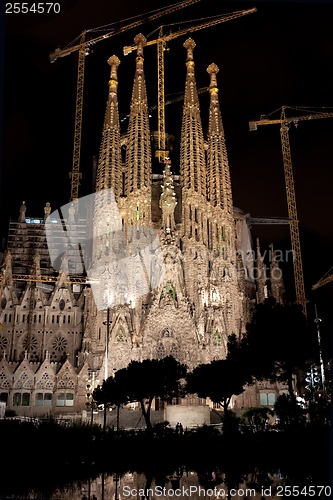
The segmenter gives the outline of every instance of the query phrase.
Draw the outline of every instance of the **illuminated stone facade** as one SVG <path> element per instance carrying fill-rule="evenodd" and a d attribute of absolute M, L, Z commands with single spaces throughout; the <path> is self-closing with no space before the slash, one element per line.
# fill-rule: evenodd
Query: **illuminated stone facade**
<path fill-rule="evenodd" d="M 96 179 L 96 199 L 91 226 L 93 234 L 91 270 L 101 276 L 111 272 L 114 290 L 105 290 L 101 284 L 97 293 L 90 286 L 71 283 L 70 270 L 64 261 L 56 283 L 42 283 L 38 280 L 50 265 L 45 254 L 45 236 L 43 232 L 43 220 L 27 220 L 23 206 L 4 264 L 4 279 L 2 283 L 0 350 L 4 354 L 0 366 L 0 392 L 10 408 L 29 414 L 79 411 L 85 408 L 87 385 L 94 386 L 133 360 L 162 357 L 170 354 L 191 369 L 199 364 L 226 357 L 228 334 L 243 334 L 255 303 L 265 298 L 265 280 L 263 274 L 255 282 L 253 268 L 264 264 L 254 260 L 250 233 L 246 215 L 233 207 L 230 175 L 218 95 L 217 76 L 218 68 L 214 63 L 208 67 L 210 100 L 208 135 L 204 138 L 195 78 L 194 41 L 189 38 L 185 43 L 187 69 L 182 124 L 179 175 L 175 175 L 169 160 L 162 164 L 160 174 L 152 174 L 152 153 L 143 58 L 145 39 L 142 34 L 134 38 L 137 45 L 136 66 L 127 134 L 121 137 L 117 96 L 119 59 L 114 55 L 108 60 L 111 67 L 109 91 Z M 141 282 L 145 279 L 140 262 L 133 257 L 135 239 L 146 237 L 150 230 L 155 232 L 159 243 L 160 259 L 153 244 L 149 246 L 150 255 L 147 291 L 135 295 L 135 278 Z M 110 263 L 115 241 L 120 258 L 131 255 L 127 267 L 132 267 L 130 279 L 124 275 L 124 266 Z M 35 281 L 17 285 L 12 276 L 18 273 L 33 273 Z M 275 279 L 273 294 L 280 298 L 282 283 Z M 29 228 L 40 235 L 29 246 Z M 20 269 L 20 258 L 33 260 L 32 271 L 26 261 Z M 109 308 L 97 306 L 106 295 Z M 127 148 L 124 162 L 121 147 Z M 46 205 L 45 216 L 50 214 L 50 206 Z M 138 237 L 137 227 L 143 228 Z"/>

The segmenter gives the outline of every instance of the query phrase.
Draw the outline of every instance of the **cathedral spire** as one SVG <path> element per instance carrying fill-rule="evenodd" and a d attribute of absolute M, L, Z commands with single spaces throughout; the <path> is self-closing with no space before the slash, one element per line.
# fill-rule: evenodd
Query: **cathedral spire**
<path fill-rule="evenodd" d="M 134 40 L 137 46 L 136 68 L 132 96 L 127 137 L 126 164 L 127 179 L 126 192 L 127 196 L 138 191 L 145 193 L 145 199 L 149 207 L 151 201 L 150 197 L 151 189 L 151 151 L 148 106 L 146 87 L 144 73 L 144 65 L 143 48 L 146 44 L 146 39 L 143 34 L 138 34 Z"/>
<path fill-rule="evenodd" d="M 121 194 L 120 182 L 121 168 L 121 154 L 120 131 L 117 90 L 118 82 L 117 71 L 120 61 L 117 56 L 113 55 L 108 59 L 108 63 L 111 67 L 111 73 L 109 83 L 109 91 L 103 129 L 100 150 L 96 183 L 96 192 L 112 188 L 116 198 Z"/>
<path fill-rule="evenodd" d="M 200 194 L 206 197 L 206 172 L 204 142 L 199 102 L 196 85 L 194 70 L 193 50 L 197 44 L 190 38 L 185 41 L 184 46 L 187 50 L 187 62 L 186 60 L 187 71 L 184 100 L 181 141 L 181 147 L 180 164 L 183 188 Z"/>
<path fill-rule="evenodd" d="M 208 175 L 208 200 L 215 206 L 220 206 L 226 215 L 232 217 L 233 211 L 233 206 L 231 184 L 229 167 L 225 139 L 224 131 L 219 103 L 218 94 L 217 80 L 216 76 L 219 70 L 217 64 L 212 64 L 206 69 L 210 76 L 210 85 L 209 89 L 210 93 L 209 125 L 208 130 L 208 148 L 207 153 Z"/>

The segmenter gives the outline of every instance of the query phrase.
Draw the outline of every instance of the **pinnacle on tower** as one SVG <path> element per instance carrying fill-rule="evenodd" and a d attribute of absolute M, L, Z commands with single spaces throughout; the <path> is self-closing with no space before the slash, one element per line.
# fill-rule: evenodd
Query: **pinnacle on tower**
<path fill-rule="evenodd" d="M 117 88 L 118 84 L 117 69 L 120 63 L 119 57 L 113 55 L 108 59 L 108 63 L 111 67 L 111 73 L 109 83 L 109 92 L 104 122 L 97 173 L 96 186 L 96 192 L 108 189 L 112 189 L 117 199 L 120 194 L 121 156 L 120 129 L 118 106 Z"/>
<path fill-rule="evenodd" d="M 209 125 L 208 130 L 208 147 L 207 154 L 208 176 L 208 191 L 207 189 L 208 200 L 215 206 L 220 206 L 223 210 L 226 216 L 232 217 L 233 211 L 233 206 L 231 184 L 230 173 L 226 147 L 224 131 L 221 114 L 218 97 L 218 93 L 217 80 L 216 76 L 219 70 L 217 64 L 212 64 L 208 66 L 207 71 L 210 76 L 210 85 L 209 89 L 210 93 Z"/>
<path fill-rule="evenodd" d="M 117 205 L 117 201 L 122 193 L 121 186 L 121 152 L 120 125 L 118 107 L 117 89 L 118 85 L 117 70 L 120 63 L 118 57 L 114 55 L 108 59 L 108 63 L 111 67 L 111 73 L 109 83 L 109 92 L 104 122 L 96 180 L 96 195 L 94 203 L 93 244 L 93 257 L 92 262 L 95 264 L 100 260 L 108 256 L 111 232 L 116 230 L 116 226 L 119 216 Z M 67 223 L 69 238 L 71 244 L 71 239 L 77 241 L 76 228 L 73 218 L 73 210 L 71 205 L 69 211 L 69 217 Z"/>
<path fill-rule="evenodd" d="M 144 65 L 143 48 L 146 44 L 146 39 L 143 34 L 138 34 L 134 40 L 137 46 L 136 68 L 132 96 L 127 137 L 126 164 L 127 180 L 126 192 L 127 196 L 138 191 L 145 193 L 146 203 L 150 205 L 151 199 L 151 173 L 152 169 L 151 162 L 151 151 L 148 106 L 146 87 L 144 73 Z"/>
<path fill-rule="evenodd" d="M 200 194 L 206 197 L 206 171 L 204 141 L 199 102 L 195 78 L 194 69 L 193 51 L 196 45 L 193 39 L 190 38 L 185 41 L 184 46 L 187 50 L 187 58 L 186 62 L 187 70 L 185 89 L 181 141 L 180 165 L 183 188 Z"/>

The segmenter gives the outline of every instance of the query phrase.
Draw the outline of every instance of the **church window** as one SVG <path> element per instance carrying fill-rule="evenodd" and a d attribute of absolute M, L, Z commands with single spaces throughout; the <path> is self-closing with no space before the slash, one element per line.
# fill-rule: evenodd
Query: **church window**
<path fill-rule="evenodd" d="M 11 323 L 12 321 L 12 314 L 9 314 L 9 317 L 8 322 Z"/>
<path fill-rule="evenodd" d="M 57 323 L 59 323 L 59 315 L 57 315 Z"/>
<path fill-rule="evenodd" d="M 52 315 L 52 323 L 54 323 L 54 315 Z"/>
<path fill-rule="evenodd" d="M 267 395 L 266 393 L 260 393 L 259 397 L 259 401 L 261 406 L 264 406 L 268 404 Z"/>
<path fill-rule="evenodd" d="M 59 308 L 62 312 L 63 311 L 65 307 L 65 303 L 64 299 L 61 299 L 59 303 Z"/>
<path fill-rule="evenodd" d="M 195 222 L 198 223 L 198 217 L 197 208 L 195 208 L 194 211 Z"/>
<path fill-rule="evenodd" d="M 13 406 L 29 406 L 30 404 L 30 393 L 24 392 L 25 393 L 21 393 L 17 392 L 18 393 L 14 393 L 13 398 Z"/>
<path fill-rule="evenodd" d="M 120 327 L 116 336 L 116 341 L 119 342 L 126 342 L 127 340 L 126 336 L 123 329 L 121 328 Z"/>
<path fill-rule="evenodd" d="M 222 237 L 223 242 L 225 239 L 225 226 L 222 226 L 222 236 L 221 234 Z"/>
<path fill-rule="evenodd" d="M 68 372 L 66 372 L 63 377 L 58 383 L 58 388 L 67 388 L 73 389 L 75 388 L 75 384 L 70 375 Z"/>
<path fill-rule="evenodd" d="M 42 316 L 40 314 L 38 317 L 38 321 L 40 324 L 42 320 Z"/>
<path fill-rule="evenodd" d="M 59 393 L 57 399 L 56 406 L 65 406 L 65 393 Z"/>
<path fill-rule="evenodd" d="M 8 394 L 7 392 L 4 392 L 0 393 L 0 401 L 3 402 L 7 403 L 8 399 Z"/>
<path fill-rule="evenodd" d="M 50 407 L 52 403 L 52 393 L 37 393 L 36 395 L 35 402 L 35 406 L 39 406 Z"/>
<path fill-rule="evenodd" d="M 21 406 L 21 393 L 14 393 L 13 398 L 13 406 Z"/>
<path fill-rule="evenodd" d="M 198 229 L 196 227 L 195 229 L 195 237 L 196 241 L 199 241 Z"/>
<path fill-rule="evenodd" d="M 6 307 L 7 301 L 5 297 L 3 297 L 1 301 L 1 308 L 4 309 Z"/>
<path fill-rule="evenodd" d="M 166 296 L 169 295 L 173 298 L 172 299 L 176 301 L 177 300 L 177 296 L 176 291 L 172 284 L 170 283 L 168 283 L 163 289 L 161 293 L 160 299 L 161 299 Z"/>
<path fill-rule="evenodd" d="M 161 343 L 159 343 L 157 347 L 157 358 L 160 359 L 164 358 L 166 355 L 166 351 L 165 346 Z"/>
<path fill-rule="evenodd" d="M 140 217 L 140 213 L 139 204 L 137 204 L 136 209 L 136 220 L 138 221 Z"/>
<path fill-rule="evenodd" d="M 217 346 L 221 346 L 222 344 L 222 339 L 221 335 L 219 331 L 215 331 L 213 334 L 213 345 Z"/>
<path fill-rule="evenodd" d="M 7 314 L 4 314 L 4 323 L 8 322 L 7 321 Z"/>
<path fill-rule="evenodd" d="M 72 316 L 68 315 L 68 325 L 70 323 L 71 317 Z"/>
<path fill-rule="evenodd" d="M 25 314 L 23 314 L 22 317 L 22 322 L 25 322 Z"/>
<path fill-rule="evenodd" d="M 33 336 L 34 337 L 30 338 L 30 342 L 27 335 L 22 342 L 23 348 L 26 350 L 30 349 L 32 350 L 37 349 L 37 345 L 38 345 L 37 339 Z"/>
<path fill-rule="evenodd" d="M 54 384 L 49 375 L 47 372 L 44 372 L 41 378 L 37 384 L 37 388 L 42 389 L 52 389 Z"/>
<path fill-rule="evenodd" d="M 74 405 L 74 394 L 72 393 L 59 393 L 57 399 L 56 406 L 60 406 L 64 407 L 65 406 L 70 407 Z"/>
<path fill-rule="evenodd" d="M 0 387 L 3 388 L 9 388 L 9 382 L 6 375 L 4 371 L 1 371 L 0 374 Z"/>
<path fill-rule="evenodd" d="M 172 343 L 170 350 L 170 355 L 177 359 L 179 352 L 178 347 L 176 343 Z"/>
<path fill-rule="evenodd" d="M 8 341 L 7 340 L 4 336 L 0 336 L 0 351 L 3 350 L 5 350 L 7 346 Z"/>
<path fill-rule="evenodd" d="M 172 336 L 172 331 L 171 333 L 170 329 L 166 328 L 167 329 L 163 330 L 162 335 L 162 337 L 167 338 L 173 337 Z"/>
<path fill-rule="evenodd" d="M 52 344 L 54 350 L 58 351 L 62 351 L 66 349 L 67 345 L 67 341 L 64 337 L 58 336 L 54 339 L 54 340 Z"/>
<path fill-rule="evenodd" d="M 259 397 L 260 405 L 263 406 L 268 406 L 266 405 L 272 406 L 274 405 L 276 401 L 276 397 L 275 393 L 272 393 L 260 392 Z"/>

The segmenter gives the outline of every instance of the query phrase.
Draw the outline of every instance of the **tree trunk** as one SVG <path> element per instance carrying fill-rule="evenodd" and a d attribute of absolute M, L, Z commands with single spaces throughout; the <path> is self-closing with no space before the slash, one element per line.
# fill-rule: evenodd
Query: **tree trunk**
<path fill-rule="evenodd" d="M 103 419 L 103 432 L 105 432 L 106 428 L 106 420 L 107 410 L 107 406 L 106 402 L 104 402 Z"/>
<path fill-rule="evenodd" d="M 119 430 L 119 418 L 120 408 L 120 404 L 118 404 L 117 407 L 117 433 Z"/>
<path fill-rule="evenodd" d="M 152 433 L 152 426 L 150 418 L 150 412 L 152 401 L 152 399 L 149 399 L 147 410 L 145 406 L 144 400 L 141 400 L 140 403 L 142 414 L 145 420 L 147 432 Z"/>

